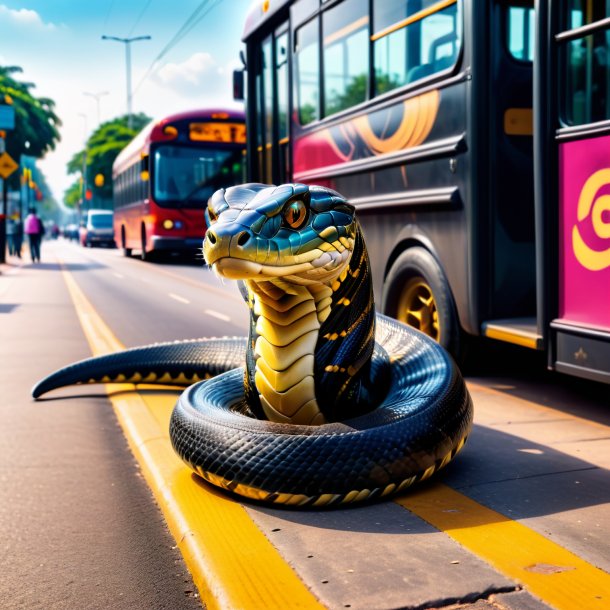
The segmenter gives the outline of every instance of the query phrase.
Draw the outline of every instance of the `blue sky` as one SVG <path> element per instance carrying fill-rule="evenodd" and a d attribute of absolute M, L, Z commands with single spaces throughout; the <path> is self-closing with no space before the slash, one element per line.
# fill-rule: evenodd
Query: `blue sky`
<path fill-rule="evenodd" d="M 178 111 L 219 104 L 231 104 L 231 77 L 233 69 L 239 65 L 240 40 L 245 17 L 254 0 L 186 0 L 0 0 L 0 65 L 19 65 L 24 71 L 18 78 L 36 83 L 35 95 L 55 99 L 57 113 L 62 121 L 62 140 L 55 151 L 38 163 L 57 199 L 62 200 L 64 191 L 76 177 L 66 175 L 66 163 L 77 150 L 82 149 L 85 137 L 97 126 L 97 101 L 84 93 L 108 93 L 99 97 L 101 121 L 126 113 L 125 44 L 101 40 L 102 35 L 126 37 L 150 35 L 152 40 L 132 43 L 131 47 L 133 110 L 157 118 Z M 152 63 L 200 6 L 200 16 L 209 11 L 157 64 Z"/>

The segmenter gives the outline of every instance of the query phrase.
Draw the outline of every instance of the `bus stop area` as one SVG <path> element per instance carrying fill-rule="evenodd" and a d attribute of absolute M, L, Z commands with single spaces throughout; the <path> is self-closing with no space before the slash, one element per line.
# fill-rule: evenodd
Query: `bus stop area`
<path fill-rule="evenodd" d="M 457 608 L 521 610 L 607 608 L 610 598 L 609 506 L 610 416 L 603 408 L 606 387 L 555 375 L 529 375 L 535 364 L 517 350 L 507 354 L 520 364 L 500 374 L 465 375 L 475 406 L 474 429 L 462 453 L 437 476 L 389 500 L 342 509 L 306 510 L 272 508 L 240 500 L 209 486 L 187 468 L 172 451 L 166 425 L 179 391 L 141 386 L 105 386 L 61 389 L 36 404 L 28 391 L 49 370 L 91 354 L 121 349 L 113 320 L 101 319 L 96 295 L 85 296 L 78 273 L 92 261 L 68 260 L 60 242 L 46 246 L 46 261 L 35 267 L 11 258 L 1 267 L 0 296 L 1 316 L 0 381 L 3 391 L 0 443 L 4 455 L 2 538 L 5 542 L 2 597 L 9 607 L 86 607 L 83 596 L 90 586 L 90 607 L 197 607 L 202 601 L 206 608 L 318 608 L 339 609 Z M 174 573 L 182 574 L 179 606 L 170 601 Z M 52 327 L 41 311 L 43 301 L 55 311 Z M 150 598 L 141 597 L 147 578 L 155 582 Z M 143 476 L 164 516 L 150 503 Z M 137 462 L 133 466 L 116 419 Z M 160 548 L 171 553 L 168 560 L 155 558 Z M 104 263 L 115 264 L 112 251 L 106 251 Z"/>

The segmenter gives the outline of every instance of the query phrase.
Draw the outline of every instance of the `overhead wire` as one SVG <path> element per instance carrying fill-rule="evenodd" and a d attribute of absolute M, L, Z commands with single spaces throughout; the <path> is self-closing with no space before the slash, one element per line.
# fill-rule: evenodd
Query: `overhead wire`
<path fill-rule="evenodd" d="M 143 16 L 149 7 L 152 2 L 152 0 L 148 0 L 140 12 L 135 22 L 127 35 L 128 39 L 134 31 L 137 26 L 140 22 Z"/>
<path fill-rule="evenodd" d="M 114 6 L 114 1 L 116 0 L 110 0 L 109 8 L 108 9 L 105 20 L 104 21 L 103 29 L 105 29 L 107 25 Z"/>
<path fill-rule="evenodd" d="M 200 23 L 207 14 L 222 2 L 222 0 L 216 0 L 209 6 L 211 0 L 203 0 L 159 53 L 153 61 L 133 91 L 134 95 L 137 92 L 144 82 L 154 71 L 157 68 L 160 61 L 170 51 L 195 27 Z"/>

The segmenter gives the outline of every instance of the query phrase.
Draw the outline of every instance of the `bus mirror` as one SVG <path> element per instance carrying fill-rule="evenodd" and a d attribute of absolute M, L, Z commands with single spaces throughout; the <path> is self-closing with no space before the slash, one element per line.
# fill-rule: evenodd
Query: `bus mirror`
<path fill-rule="evenodd" d="M 244 70 L 233 70 L 233 96 L 234 100 L 238 101 L 242 101 L 245 99 L 244 90 Z"/>

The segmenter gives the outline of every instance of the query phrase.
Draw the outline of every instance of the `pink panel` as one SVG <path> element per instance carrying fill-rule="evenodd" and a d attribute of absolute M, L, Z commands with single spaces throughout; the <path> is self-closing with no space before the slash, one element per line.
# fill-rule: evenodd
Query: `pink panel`
<path fill-rule="evenodd" d="M 559 316 L 568 322 L 610 330 L 610 135 L 586 140 L 560 144 L 559 157 L 560 240 L 559 245 Z"/>

